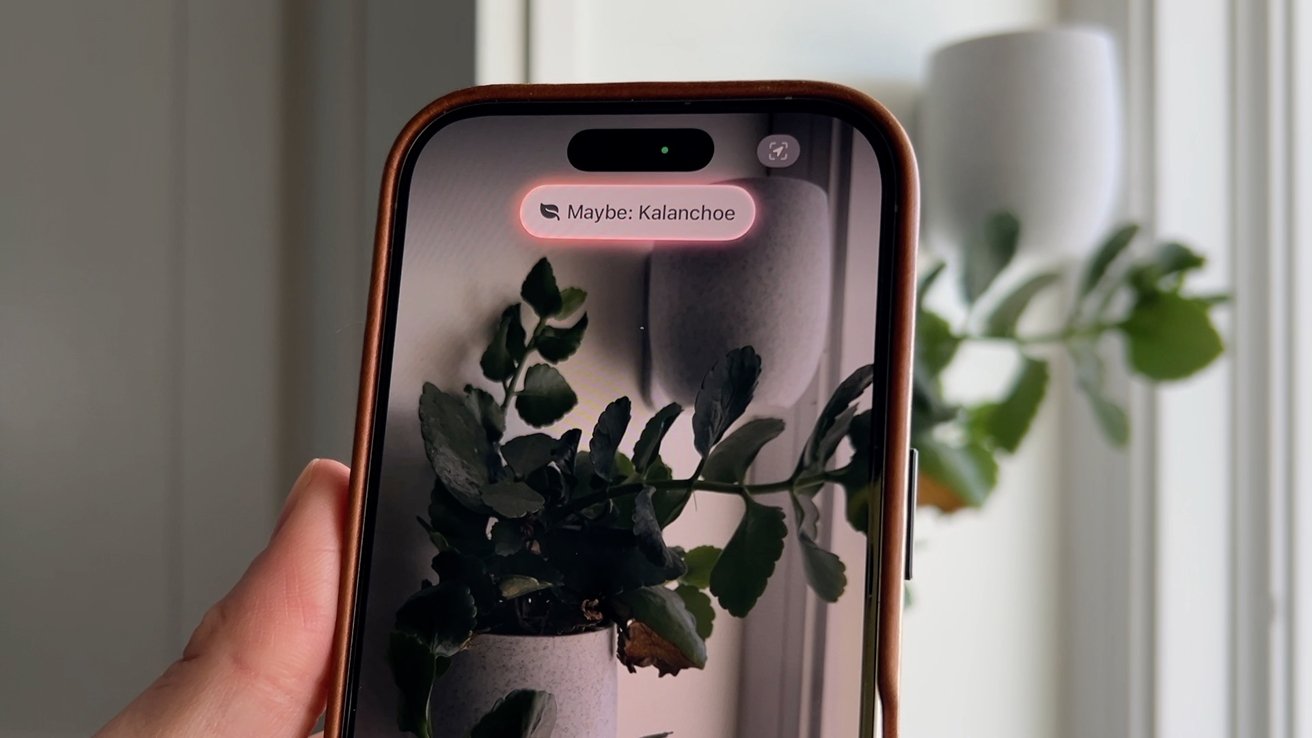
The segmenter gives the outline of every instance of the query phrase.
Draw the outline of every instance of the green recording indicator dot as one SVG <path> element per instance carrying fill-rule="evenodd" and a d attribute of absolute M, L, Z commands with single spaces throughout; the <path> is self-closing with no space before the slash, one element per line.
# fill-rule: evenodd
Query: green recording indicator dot
<path fill-rule="evenodd" d="M 659 151 L 663 154 L 668 154 L 670 150 L 668 146 L 662 146 Z"/>

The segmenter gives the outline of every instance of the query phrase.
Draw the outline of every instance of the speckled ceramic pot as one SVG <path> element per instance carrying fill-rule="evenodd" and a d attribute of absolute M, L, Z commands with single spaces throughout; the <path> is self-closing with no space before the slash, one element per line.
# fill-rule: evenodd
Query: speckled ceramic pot
<path fill-rule="evenodd" d="M 470 729 L 504 695 L 516 689 L 532 689 L 550 692 L 554 696 L 557 708 L 553 738 L 615 738 L 617 731 L 617 675 L 614 628 L 566 636 L 528 636 L 482 635 L 474 637 L 467 650 L 455 656 L 447 672 L 438 680 L 433 693 L 432 718 L 435 738 L 466 738 Z"/>
<path fill-rule="evenodd" d="M 729 245 L 668 245 L 657 247 L 651 255 L 647 319 L 651 376 L 660 392 L 673 400 L 692 404 L 711 365 L 732 349 L 751 345 L 762 358 L 763 369 L 754 396 L 759 403 L 789 407 L 796 404 L 811 384 L 829 339 L 833 266 L 832 214 L 825 191 L 809 181 L 788 177 L 763 177 L 731 181 L 749 190 L 756 203 L 756 220 L 748 234 Z"/>

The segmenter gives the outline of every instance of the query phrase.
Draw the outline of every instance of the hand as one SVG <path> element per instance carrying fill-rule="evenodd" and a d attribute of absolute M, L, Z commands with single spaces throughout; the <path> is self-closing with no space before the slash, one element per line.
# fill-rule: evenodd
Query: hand
<path fill-rule="evenodd" d="M 335 622 L 343 543 L 348 470 L 337 462 L 318 460 L 311 462 L 296 481 L 269 542 L 233 590 L 205 614 L 178 661 L 97 734 L 97 738 L 143 737 L 147 736 L 241 738 L 305 738 L 322 712 Z"/>

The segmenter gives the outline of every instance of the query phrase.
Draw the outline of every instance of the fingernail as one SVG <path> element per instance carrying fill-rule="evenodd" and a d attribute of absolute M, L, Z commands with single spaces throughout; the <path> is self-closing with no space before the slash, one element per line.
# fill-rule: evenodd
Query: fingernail
<path fill-rule="evenodd" d="M 284 525 L 302 492 L 306 488 L 311 484 L 316 474 L 321 459 L 316 458 L 310 461 L 298 476 L 291 489 L 285 501 L 272 533 L 271 537 L 276 534 Z"/>

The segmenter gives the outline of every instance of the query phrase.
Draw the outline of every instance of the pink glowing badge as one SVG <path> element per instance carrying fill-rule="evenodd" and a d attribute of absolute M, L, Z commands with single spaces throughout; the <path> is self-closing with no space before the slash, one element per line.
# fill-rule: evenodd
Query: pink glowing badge
<path fill-rule="evenodd" d="M 743 187 L 725 184 L 561 184 L 536 186 L 522 200 L 519 218 L 526 231 L 536 238 L 578 240 L 719 242 L 736 240 L 746 234 L 755 220 L 755 201 Z"/>

